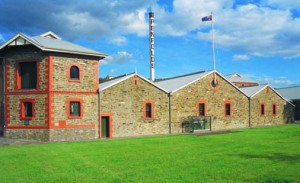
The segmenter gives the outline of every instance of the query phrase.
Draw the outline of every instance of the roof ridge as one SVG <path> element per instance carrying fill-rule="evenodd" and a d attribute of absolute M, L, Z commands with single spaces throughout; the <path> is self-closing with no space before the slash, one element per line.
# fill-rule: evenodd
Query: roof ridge
<path fill-rule="evenodd" d="M 275 87 L 276 91 L 278 89 L 284 89 L 293 88 L 300 87 L 300 86 L 290 86 L 288 87 L 276 88 Z"/>
<path fill-rule="evenodd" d="M 207 72 L 209 71 L 202 70 L 204 71 L 200 71 L 188 74 L 176 76 L 167 78 L 162 78 L 156 79 L 155 83 L 156 82 L 163 81 L 174 79 L 188 76 L 202 73 Z"/>
<path fill-rule="evenodd" d="M 113 81 L 113 80 L 121 78 L 127 76 L 134 74 L 136 72 L 132 72 L 132 73 L 125 74 L 118 76 L 117 76 L 113 78 L 109 79 L 99 82 L 99 84 L 101 84 L 109 81 Z"/>

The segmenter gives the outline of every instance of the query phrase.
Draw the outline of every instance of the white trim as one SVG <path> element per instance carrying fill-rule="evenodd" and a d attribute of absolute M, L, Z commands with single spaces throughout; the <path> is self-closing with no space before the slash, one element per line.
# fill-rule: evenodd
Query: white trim
<path fill-rule="evenodd" d="M 20 37 L 32 44 L 37 47 L 41 49 L 43 48 L 41 46 L 37 44 L 29 38 L 21 33 L 16 34 L 14 37 L 13 37 L 10 39 L 0 47 L 0 50 L 7 46 L 8 45 L 9 45 L 14 41 Z"/>
<path fill-rule="evenodd" d="M 126 75 L 119 79 L 119 80 L 117 79 L 119 78 L 115 79 L 119 81 L 117 81 L 112 83 L 109 85 L 105 87 L 101 88 L 99 86 L 99 90 L 102 91 L 111 87 L 124 81 L 134 76 L 137 76 L 150 84 L 163 91 L 166 93 L 170 93 L 169 92 L 162 88 L 157 85 L 149 80 L 140 75 L 136 73 L 132 73 L 127 75 Z M 98 84 L 101 85 L 101 84 L 102 83 Z M 108 82 L 110 81 L 105 81 Z"/>
<path fill-rule="evenodd" d="M 55 39 L 62 39 L 60 37 L 51 31 L 49 31 L 39 36 L 46 37 L 50 36 L 53 37 Z"/>
<path fill-rule="evenodd" d="M 255 96 L 261 92 L 267 87 L 269 87 L 273 91 L 281 98 L 285 101 L 292 105 L 292 106 L 296 106 L 290 102 L 290 101 L 285 98 L 272 87 L 268 84 L 266 84 L 266 85 L 252 95 L 248 97 L 251 99 Z"/>
<path fill-rule="evenodd" d="M 10 39 L 0 47 L 0 50 L 4 48 L 5 47 L 10 44 L 18 38 L 20 37 L 37 47 L 43 51 L 59 52 L 62 53 L 68 53 L 82 55 L 95 56 L 100 57 L 104 57 L 108 55 L 102 53 L 96 54 L 98 53 L 90 53 L 74 51 L 66 50 L 54 49 L 50 48 L 46 48 L 40 45 L 37 41 L 33 40 L 25 35 L 21 33 L 19 33 Z"/>
<path fill-rule="evenodd" d="M 293 106 L 295 107 L 295 105 L 289 101 L 289 100 L 284 97 L 272 87 L 268 84 L 269 87 L 279 96 L 284 100 L 289 103 Z"/>
<path fill-rule="evenodd" d="M 269 84 L 267 84 L 259 90 L 258 89 L 255 93 L 248 97 L 250 97 L 251 100 L 255 95 L 256 95 L 266 88 L 267 86 L 268 88 Z"/>
<path fill-rule="evenodd" d="M 245 93 L 238 87 L 232 82 L 228 80 L 225 76 L 221 75 L 218 71 L 215 71 L 220 77 L 226 81 L 236 89 L 246 96 L 247 97 L 249 96 Z"/>
<path fill-rule="evenodd" d="M 180 89 L 184 88 L 189 85 L 200 80 L 201 79 L 207 76 L 213 72 L 215 71 L 206 71 L 208 72 L 204 75 L 186 84 L 172 91 L 170 91 L 170 93 L 171 95 L 179 90 L 182 90 Z M 200 74 L 199 72 L 198 74 Z M 183 77 L 185 77 L 184 75 Z"/>
<path fill-rule="evenodd" d="M 157 85 L 153 82 L 149 80 L 146 78 L 145 78 L 142 76 L 136 73 L 135 74 L 135 75 L 140 77 L 140 78 L 154 86 L 163 91 L 166 93 L 170 93 L 169 92 Z"/>
<path fill-rule="evenodd" d="M 102 91 L 115 85 L 119 83 L 124 81 L 125 80 L 126 80 L 131 77 L 134 76 L 134 73 L 131 74 L 123 76 L 123 78 L 115 82 L 114 82 L 107 86 L 102 88 L 99 87 L 99 90 Z M 111 81 L 110 80 L 103 82 L 103 83 Z M 119 79 L 120 78 L 116 78 L 115 80 Z M 101 84 L 102 83 L 99 84 L 100 86 Z"/>

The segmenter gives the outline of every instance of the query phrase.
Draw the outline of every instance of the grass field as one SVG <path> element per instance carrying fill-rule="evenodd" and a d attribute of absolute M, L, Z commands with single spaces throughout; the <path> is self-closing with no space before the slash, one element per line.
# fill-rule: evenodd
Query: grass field
<path fill-rule="evenodd" d="M 29 145 L 21 146 L 0 146 L 0 182 L 70 182 L 271 182 L 300 182 L 300 124 L 288 125 L 253 129 L 235 130 L 228 134 L 211 135 L 203 136 L 181 135 L 161 136 L 138 138 L 119 139 L 96 141 Z"/>

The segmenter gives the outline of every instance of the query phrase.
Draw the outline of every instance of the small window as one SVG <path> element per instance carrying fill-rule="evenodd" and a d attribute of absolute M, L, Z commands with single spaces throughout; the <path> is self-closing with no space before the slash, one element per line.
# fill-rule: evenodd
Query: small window
<path fill-rule="evenodd" d="M 260 115 L 263 116 L 265 115 L 265 105 L 266 104 L 262 103 L 260 105 Z"/>
<path fill-rule="evenodd" d="M 275 116 L 277 113 L 276 104 L 272 104 L 272 114 Z"/>
<path fill-rule="evenodd" d="M 204 100 L 200 100 L 198 101 L 197 102 L 197 115 L 200 116 L 206 116 L 206 102 Z"/>
<path fill-rule="evenodd" d="M 80 78 L 79 68 L 76 66 L 72 66 L 70 69 L 70 80 L 79 80 Z"/>
<path fill-rule="evenodd" d="M 70 102 L 70 116 L 77 116 L 77 117 L 81 116 L 80 113 L 80 102 Z"/>
<path fill-rule="evenodd" d="M 32 120 L 30 119 L 34 118 L 34 99 L 21 99 L 20 102 L 20 118 L 24 120 Z"/>
<path fill-rule="evenodd" d="M 37 66 L 36 62 L 20 62 L 18 66 L 19 76 L 19 81 L 20 81 L 19 85 L 19 89 L 36 89 L 37 85 Z"/>
<path fill-rule="evenodd" d="M 201 116 L 205 116 L 205 104 L 204 103 L 200 103 L 199 106 L 199 115 Z"/>
<path fill-rule="evenodd" d="M 154 105 L 153 101 L 151 101 L 147 100 L 149 101 L 144 101 L 144 119 L 148 120 L 152 120 L 154 117 Z"/>
<path fill-rule="evenodd" d="M 231 116 L 232 114 L 232 105 L 231 101 L 225 101 L 224 110 L 225 116 Z"/>
<path fill-rule="evenodd" d="M 32 117 L 32 103 L 30 102 L 25 102 L 23 103 L 24 107 L 24 115 L 25 119 L 27 117 Z"/>
<path fill-rule="evenodd" d="M 152 118 L 152 104 L 150 103 L 146 103 L 146 118 Z"/>
<path fill-rule="evenodd" d="M 66 105 L 66 113 L 69 119 L 81 119 L 83 115 L 83 100 L 78 98 L 69 98 L 68 100 L 67 98 Z"/>
<path fill-rule="evenodd" d="M 231 106 L 228 102 L 226 105 L 225 103 L 226 111 L 226 116 L 230 116 Z"/>

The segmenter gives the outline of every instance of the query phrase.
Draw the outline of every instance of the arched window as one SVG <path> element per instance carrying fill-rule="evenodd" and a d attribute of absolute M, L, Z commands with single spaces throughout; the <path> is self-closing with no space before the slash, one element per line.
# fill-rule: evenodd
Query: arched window
<path fill-rule="evenodd" d="M 70 69 L 70 80 L 79 80 L 80 78 L 79 68 L 76 66 L 72 66 Z"/>

